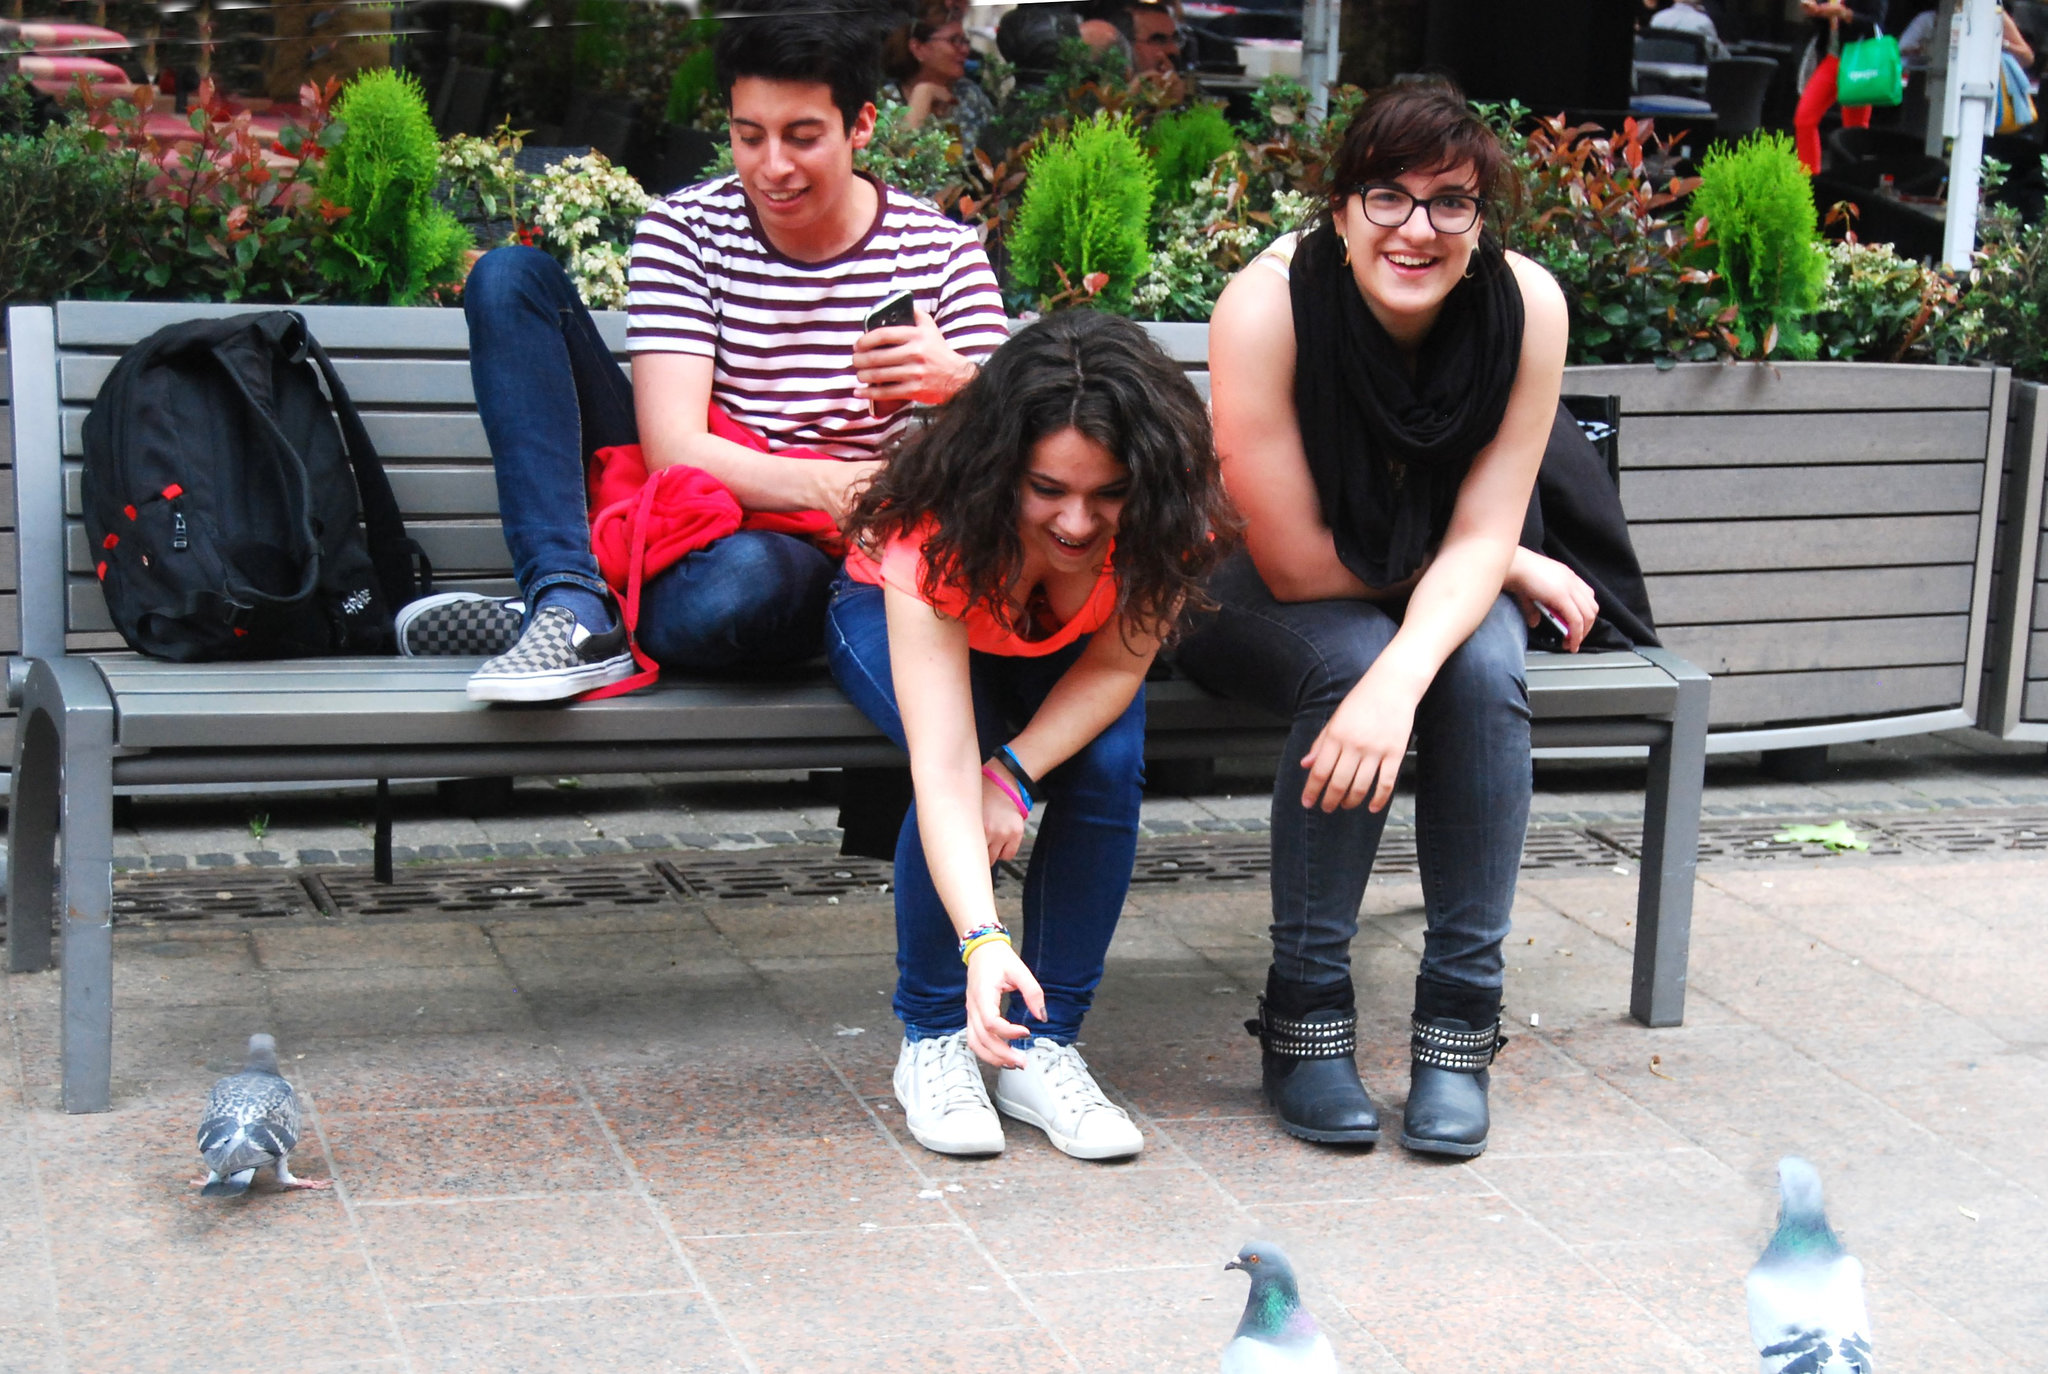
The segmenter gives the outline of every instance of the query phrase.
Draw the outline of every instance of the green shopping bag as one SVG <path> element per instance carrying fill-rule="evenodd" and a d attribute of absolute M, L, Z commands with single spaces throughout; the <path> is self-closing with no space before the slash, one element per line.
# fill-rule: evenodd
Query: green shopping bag
<path fill-rule="evenodd" d="M 1879 35 L 1871 38 L 1852 41 L 1842 46 L 1836 80 L 1838 102 L 1845 107 L 1896 106 L 1902 103 L 1904 86 L 1903 64 L 1897 39 L 1886 35 Z"/>

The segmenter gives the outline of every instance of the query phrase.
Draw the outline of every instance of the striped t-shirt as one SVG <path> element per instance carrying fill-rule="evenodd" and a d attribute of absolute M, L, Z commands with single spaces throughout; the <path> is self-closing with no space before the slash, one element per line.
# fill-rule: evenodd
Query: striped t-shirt
<path fill-rule="evenodd" d="M 800 263 L 779 253 L 760 230 L 736 175 L 682 188 L 651 206 L 638 225 L 629 269 L 628 346 L 632 352 L 681 352 L 714 358 L 712 399 L 735 419 L 763 434 L 773 449 L 803 446 L 843 459 L 873 458 L 911 422 L 909 409 L 875 420 L 865 399 L 856 396 L 852 352 L 867 313 L 895 292 L 910 290 L 958 354 L 980 364 L 1008 337 L 1006 321 L 993 271 L 972 231 L 880 182 L 881 206 L 867 234 L 846 252 L 826 262 Z"/>

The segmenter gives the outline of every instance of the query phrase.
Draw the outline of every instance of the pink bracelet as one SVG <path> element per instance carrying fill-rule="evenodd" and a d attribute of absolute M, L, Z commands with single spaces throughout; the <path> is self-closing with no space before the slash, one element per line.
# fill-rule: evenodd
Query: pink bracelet
<path fill-rule="evenodd" d="M 992 769 L 985 766 L 981 771 L 983 776 L 994 784 L 1009 798 L 1019 811 L 1021 816 L 1028 820 L 1030 813 L 1030 809 L 1013 785 L 1000 776 Z"/>

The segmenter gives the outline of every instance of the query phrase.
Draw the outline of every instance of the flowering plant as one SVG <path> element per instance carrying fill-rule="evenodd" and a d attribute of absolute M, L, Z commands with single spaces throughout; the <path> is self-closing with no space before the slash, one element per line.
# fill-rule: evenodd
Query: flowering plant
<path fill-rule="evenodd" d="M 1132 304 L 1139 317 L 1160 320 L 1206 321 L 1227 282 L 1280 235 L 1298 228 L 1316 209 L 1313 197 L 1288 188 L 1272 194 L 1270 209 L 1255 209 L 1254 184 L 1241 153 L 1229 152 L 1218 158 L 1208 173 L 1194 180 L 1188 189 L 1188 203 L 1167 209 L 1155 231 L 1153 257 L 1133 294 Z"/>
<path fill-rule="evenodd" d="M 304 122 L 287 125 L 270 144 L 252 126 L 251 116 L 225 101 L 210 78 L 201 82 L 191 101 L 189 141 L 172 141 L 149 133 L 144 118 L 130 102 L 98 95 L 82 77 L 76 89 L 89 142 L 99 152 L 129 155 L 127 206 L 108 227 L 107 266 L 85 286 L 92 295 L 194 300 L 303 302 L 326 298 L 331 290 L 317 268 L 317 252 L 331 225 L 348 213 L 323 199 L 313 188 L 314 175 L 342 132 L 330 113 L 341 82 L 301 87 Z"/>
<path fill-rule="evenodd" d="M 635 224 L 652 200 L 636 180 L 598 152 L 554 163 L 529 181 L 531 241 L 562 260 L 585 302 L 593 308 L 618 309 L 626 305 L 626 271 Z"/>

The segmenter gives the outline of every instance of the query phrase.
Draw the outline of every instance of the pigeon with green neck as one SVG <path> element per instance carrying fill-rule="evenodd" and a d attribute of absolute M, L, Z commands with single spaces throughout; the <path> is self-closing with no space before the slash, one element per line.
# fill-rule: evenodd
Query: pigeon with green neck
<path fill-rule="evenodd" d="M 1864 1297 L 1862 1265 L 1842 1247 L 1824 1214 L 1821 1183 L 1811 1163 L 1788 1155 L 1778 1165 L 1781 1205 L 1779 1225 L 1746 1281 L 1750 1325 L 1763 1374 L 1871 1374 L 1870 1323 Z"/>
<path fill-rule="evenodd" d="M 1252 1284 L 1239 1326 L 1222 1356 L 1221 1374 L 1338 1374 L 1339 1368 L 1331 1343 L 1301 1302 L 1295 1273 L 1285 1253 L 1271 1244 L 1249 1243 L 1224 1268 L 1247 1272 Z"/>

